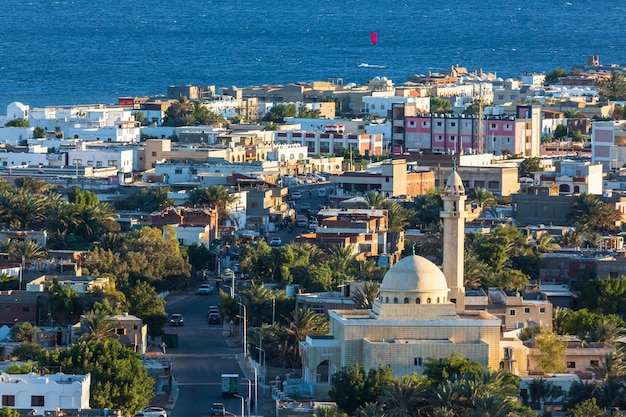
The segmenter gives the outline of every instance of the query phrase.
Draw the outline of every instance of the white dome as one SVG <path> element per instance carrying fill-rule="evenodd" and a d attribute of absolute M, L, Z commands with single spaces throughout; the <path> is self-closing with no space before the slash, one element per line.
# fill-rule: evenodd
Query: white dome
<path fill-rule="evenodd" d="M 380 290 L 381 294 L 386 292 L 419 293 L 439 293 L 443 292 L 447 293 L 449 290 L 444 274 L 435 264 L 423 257 L 416 255 L 412 255 L 404 258 L 390 268 L 388 272 L 384 276 Z"/>

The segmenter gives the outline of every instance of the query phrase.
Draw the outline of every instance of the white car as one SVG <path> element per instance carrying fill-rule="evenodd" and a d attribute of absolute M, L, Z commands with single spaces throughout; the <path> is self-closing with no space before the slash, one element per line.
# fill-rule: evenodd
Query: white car
<path fill-rule="evenodd" d="M 215 289 L 213 285 L 209 283 L 204 283 L 197 289 L 196 293 L 200 295 L 206 295 L 213 294 L 214 290 Z"/>
<path fill-rule="evenodd" d="M 222 281 L 227 281 L 232 280 L 235 276 L 235 272 L 231 269 L 230 268 L 225 268 L 221 274 L 221 277 Z"/>
<path fill-rule="evenodd" d="M 146 408 L 139 412 L 135 414 L 135 417 L 167 417 L 167 413 L 163 408 L 157 407 L 146 407 Z"/>
<path fill-rule="evenodd" d="M 270 241 L 269 245 L 272 246 L 280 246 L 282 245 L 282 241 L 280 237 L 273 237 Z"/>

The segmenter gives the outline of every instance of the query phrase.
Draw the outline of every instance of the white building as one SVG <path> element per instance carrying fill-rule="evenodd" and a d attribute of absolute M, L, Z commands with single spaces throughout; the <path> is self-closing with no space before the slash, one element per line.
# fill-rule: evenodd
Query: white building
<path fill-rule="evenodd" d="M 2 405 L 14 409 L 29 409 L 36 410 L 35 414 L 42 414 L 47 411 L 54 412 L 58 409 L 89 409 L 91 375 L 68 375 L 61 373 L 41 376 L 35 373 L 14 375 L 2 372 L 0 376 L 0 391 L 2 398 Z"/>
<path fill-rule="evenodd" d="M 603 180 L 602 165 L 598 163 L 584 162 L 569 160 L 556 161 L 554 170 L 535 173 L 535 183 L 543 186 L 558 185 L 560 194 L 581 194 L 586 193 L 600 195 L 603 191 Z"/>
<path fill-rule="evenodd" d="M 383 153 L 383 134 L 353 134 L 345 133 L 345 126 L 338 124 L 330 124 L 325 127 L 325 132 L 314 131 L 276 131 L 274 141 L 277 144 L 297 144 L 305 146 L 309 155 L 318 154 L 337 153 L 343 150 L 350 150 L 364 154 L 379 155 Z"/>
<path fill-rule="evenodd" d="M 82 145 L 81 149 L 73 150 L 68 151 L 67 160 L 68 165 L 77 167 L 84 166 L 97 168 L 110 167 L 117 167 L 120 183 L 132 183 L 132 174 L 134 167 L 134 157 L 135 153 L 133 149 L 109 148 L 88 148 Z"/>
<path fill-rule="evenodd" d="M 410 104 L 414 104 L 416 108 L 426 113 L 430 113 L 430 97 L 398 96 L 385 92 L 372 92 L 372 95 L 363 97 L 364 109 L 362 109 L 362 113 L 373 115 L 377 115 L 380 117 L 387 117 L 392 110 L 393 104 L 397 103 Z"/>

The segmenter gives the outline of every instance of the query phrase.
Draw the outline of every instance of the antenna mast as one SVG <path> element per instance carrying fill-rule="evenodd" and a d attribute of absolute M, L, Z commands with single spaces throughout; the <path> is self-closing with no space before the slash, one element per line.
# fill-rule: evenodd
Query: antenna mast
<path fill-rule="evenodd" d="M 477 103 L 477 110 L 476 108 L 477 116 L 477 124 L 478 122 L 477 131 L 478 153 L 482 154 L 484 150 L 484 115 L 482 95 L 482 84 L 479 83 L 479 93 Z"/>

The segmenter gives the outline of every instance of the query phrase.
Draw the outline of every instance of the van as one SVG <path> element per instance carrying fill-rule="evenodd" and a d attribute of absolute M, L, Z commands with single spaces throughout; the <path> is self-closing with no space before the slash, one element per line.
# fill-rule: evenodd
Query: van
<path fill-rule="evenodd" d="M 327 192 L 326 188 L 319 188 L 318 191 L 318 197 L 325 198 L 323 197 L 327 197 Z"/>

